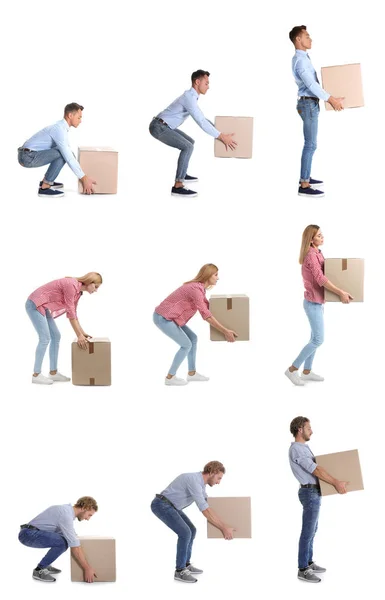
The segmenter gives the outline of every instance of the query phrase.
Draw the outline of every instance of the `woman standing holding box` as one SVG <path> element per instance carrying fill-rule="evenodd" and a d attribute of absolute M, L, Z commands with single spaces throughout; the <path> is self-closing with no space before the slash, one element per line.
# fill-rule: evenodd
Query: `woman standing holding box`
<path fill-rule="evenodd" d="M 168 374 L 165 379 L 165 385 L 185 385 L 191 381 L 208 381 L 209 378 L 196 372 L 196 360 L 197 336 L 186 324 L 198 310 L 203 318 L 215 328 L 223 333 L 228 342 L 234 342 L 237 333 L 222 326 L 211 314 L 206 296 L 206 290 L 216 285 L 218 278 L 218 268 L 212 264 L 205 264 L 194 279 L 185 283 L 166 298 L 155 310 L 153 320 L 156 326 L 181 347 L 176 354 Z M 187 356 L 188 362 L 188 370 L 187 380 L 176 377 L 177 370 Z"/>
<path fill-rule="evenodd" d="M 304 299 L 304 309 L 309 321 L 311 329 L 311 338 L 309 342 L 302 350 L 290 367 L 286 370 L 285 374 L 296 386 L 304 386 L 306 381 L 322 381 L 325 379 L 312 371 L 312 365 L 317 348 L 324 342 L 324 287 L 338 295 L 343 303 L 349 303 L 352 298 L 348 293 L 338 288 L 324 276 L 324 258 L 320 248 L 324 241 L 324 237 L 318 225 L 308 225 L 303 232 L 299 262 L 302 266 L 302 275 L 305 288 Z M 302 375 L 298 376 L 298 370 L 304 362 L 304 367 Z"/>
<path fill-rule="evenodd" d="M 58 317 L 66 313 L 77 336 L 77 342 L 81 349 L 87 349 L 87 338 L 91 338 L 81 327 L 77 317 L 77 306 L 81 295 L 85 291 L 91 294 L 97 291 L 102 282 L 102 276 L 98 273 L 92 272 L 80 278 L 67 277 L 52 281 L 36 289 L 28 298 L 26 304 L 26 310 L 39 337 L 39 342 L 36 349 L 34 371 L 31 383 L 46 384 L 51 384 L 55 382 L 66 382 L 71 380 L 57 371 L 58 354 L 61 335 L 54 321 Z M 50 372 L 48 378 L 41 374 L 42 363 L 48 344 L 50 348 Z"/>

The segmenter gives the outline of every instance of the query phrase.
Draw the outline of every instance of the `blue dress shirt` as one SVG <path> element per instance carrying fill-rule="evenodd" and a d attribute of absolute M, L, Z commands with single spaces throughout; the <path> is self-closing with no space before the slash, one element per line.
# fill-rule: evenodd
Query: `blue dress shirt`
<path fill-rule="evenodd" d="M 198 101 L 199 95 L 194 88 L 191 88 L 186 91 L 166 108 L 166 109 L 157 115 L 157 117 L 165 121 L 171 129 L 175 129 L 181 125 L 186 120 L 188 116 L 191 116 L 200 127 L 208 134 L 216 138 L 220 135 L 220 132 L 211 124 L 209 120 L 205 118 L 204 114 L 198 106 Z"/>
<path fill-rule="evenodd" d="M 314 455 L 307 444 L 298 442 L 293 442 L 290 447 L 289 452 L 289 460 L 292 471 L 294 475 L 300 484 L 319 484 L 319 479 L 312 474 L 317 467 Z"/>
<path fill-rule="evenodd" d="M 195 473 L 185 473 L 180 475 L 170 483 L 171 484 L 160 493 L 170 500 L 179 511 L 191 505 L 194 501 L 196 503 L 200 511 L 206 510 L 209 506 L 202 473 L 199 472 Z"/>
<path fill-rule="evenodd" d="M 316 72 L 312 64 L 309 56 L 305 51 L 297 49 L 292 60 L 292 70 L 294 78 L 298 87 L 298 96 L 312 96 L 327 101 L 331 94 L 327 93 L 320 85 L 317 76 Z"/>

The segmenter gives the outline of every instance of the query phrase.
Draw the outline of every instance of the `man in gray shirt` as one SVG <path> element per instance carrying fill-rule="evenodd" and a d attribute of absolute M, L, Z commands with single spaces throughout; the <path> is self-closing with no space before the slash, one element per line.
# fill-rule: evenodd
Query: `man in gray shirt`
<path fill-rule="evenodd" d="M 194 583 L 198 581 L 193 575 L 202 574 L 202 570 L 195 567 L 191 564 L 192 545 L 196 534 L 196 528 L 182 510 L 195 502 L 199 509 L 209 522 L 221 531 L 225 539 L 233 539 L 234 528 L 222 522 L 210 507 L 207 500 L 206 485 L 211 487 L 220 483 L 225 472 L 223 464 L 217 461 L 211 461 L 205 465 L 203 472 L 189 473 L 180 474 L 172 483 L 153 499 L 151 506 L 152 512 L 171 529 L 178 535 L 177 547 L 176 568 L 173 579 L 188 583 Z"/>
<path fill-rule="evenodd" d="M 321 502 L 320 479 L 334 486 L 338 493 L 343 494 L 347 492 L 346 487 L 347 482 L 340 481 L 332 477 L 321 467 L 317 465 L 314 455 L 307 444 L 313 432 L 308 418 L 300 416 L 291 421 L 290 430 L 295 439 L 289 450 L 289 462 L 294 475 L 300 484 L 300 488 L 298 493 L 300 501 L 303 507 L 302 528 L 299 544 L 298 565 L 298 578 L 303 581 L 314 583 L 322 582 L 317 573 L 324 573 L 326 569 L 317 565 L 313 560 L 313 542 L 318 526 L 318 519 Z"/>
<path fill-rule="evenodd" d="M 26 546 L 37 548 L 50 548 L 48 552 L 33 571 L 33 578 L 45 582 L 53 582 L 57 581 L 52 575 L 62 572 L 51 565 L 53 562 L 70 547 L 73 555 L 84 571 L 84 580 L 88 583 L 92 583 L 97 576 L 92 567 L 87 561 L 74 528 L 73 522 L 76 518 L 78 521 L 89 520 L 98 509 L 96 501 L 91 497 L 86 496 L 79 499 L 73 507 L 69 504 L 51 506 L 29 522 L 21 526 L 19 541 Z"/>

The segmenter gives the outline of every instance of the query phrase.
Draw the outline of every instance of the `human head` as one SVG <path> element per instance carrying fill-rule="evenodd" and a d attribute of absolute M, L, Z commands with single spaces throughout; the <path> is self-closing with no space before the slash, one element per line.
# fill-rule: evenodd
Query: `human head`
<path fill-rule="evenodd" d="M 305 51 L 310 49 L 312 45 L 312 40 L 307 30 L 305 25 L 299 25 L 301 26 L 296 26 L 289 32 L 289 36 L 296 49 L 304 50 Z"/>
<path fill-rule="evenodd" d="M 87 496 L 79 498 L 74 507 L 76 517 L 79 521 L 86 520 L 88 521 L 98 510 L 98 506 L 94 498 Z"/>
<path fill-rule="evenodd" d="M 192 73 L 191 77 L 192 87 L 200 94 L 205 94 L 209 88 L 209 80 L 210 72 L 206 71 L 200 69 Z"/>
<path fill-rule="evenodd" d="M 208 485 L 211 487 L 220 483 L 225 472 L 225 467 L 221 462 L 217 461 L 211 461 L 205 465 L 203 471 L 203 475 L 206 480 Z"/>
<path fill-rule="evenodd" d="M 312 247 L 318 248 L 318 246 L 322 245 L 324 241 L 324 237 L 318 225 L 311 224 L 307 226 L 303 232 L 301 246 L 299 262 L 301 264 L 303 264 L 305 258 L 311 246 Z"/>
<path fill-rule="evenodd" d="M 310 421 L 307 417 L 299 416 L 294 418 L 290 424 L 290 431 L 296 440 L 299 441 L 308 442 L 313 432 L 311 428 Z"/>
<path fill-rule="evenodd" d="M 77 103 L 70 103 L 65 106 L 64 113 L 64 119 L 67 121 L 68 125 L 77 128 L 81 122 L 82 118 L 82 112 L 84 107 Z"/>
<path fill-rule="evenodd" d="M 91 294 L 97 291 L 100 286 L 103 282 L 101 274 L 94 272 L 89 272 L 85 276 L 75 278 L 82 283 L 83 287 L 83 291 L 86 291 Z"/>
<path fill-rule="evenodd" d="M 203 265 L 194 279 L 184 283 L 193 283 L 191 282 L 203 283 L 207 289 L 211 288 L 211 287 L 215 286 L 219 278 L 218 273 L 218 267 L 211 263 Z"/>

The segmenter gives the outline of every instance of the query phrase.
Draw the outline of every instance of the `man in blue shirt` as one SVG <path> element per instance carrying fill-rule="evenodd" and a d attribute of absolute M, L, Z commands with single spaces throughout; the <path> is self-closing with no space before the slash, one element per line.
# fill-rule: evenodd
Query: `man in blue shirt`
<path fill-rule="evenodd" d="M 289 462 L 294 475 L 300 484 L 299 499 L 303 507 L 302 528 L 299 544 L 298 565 L 298 580 L 314 583 L 322 582 L 317 574 L 326 572 L 326 569 L 319 566 L 313 561 L 313 542 L 318 526 L 318 520 L 321 502 L 319 479 L 333 485 L 338 493 L 345 495 L 347 482 L 337 480 L 327 473 L 325 469 L 317 465 L 313 454 L 307 444 L 313 432 L 308 418 L 300 416 L 293 419 L 290 425 L 290 431 L 295 439 L 289 450 Z"/>
<path fill-rule="evenodd" d="M 34 168 L 49 164 L 49 167 L 43 179 L 39 184 L 38 195 L 48 197 L 60 197 L 65 195 L 62 191 L 63 184 L 55 181 L 64 165 L 67 164 L 81 182 L 83 187 L 83 194 L 93 194 L 93 186 L 96 182 L 85 174 L 82 170 L 70 147 L 68 133 L 71 127 L 77 128 L 81 122 L 84 107 L 76 103 L 69 103 L 64 110 L 64 118 L 53 125 L 45 127 L 30 138 L 18 150 L 18 160 L 20 165 L 27 168 Z"/>
<path fill-rule="evenodd" d="M 175 580 L 187 583 L 193 583 L 198 582 L 194 575 L 203 574 L 202 570 L 195 567 L 191 564 L 192 545 L 196 534 L 196 528 L 182 510 L 195 502 L 199 509 L 209 522 L 221 531 L 224 538 L 228 540 L 233 539 L 234 528 L 222 522 L 209 506 L 205 488 L 207 484 L 211 487 L 220 483 L 225 471 L 223 464 L 217 461 L 211 461 L 204 467 L 203 472 L 189 473 L 183 473 L 171 482 L 161 493 L 156 495 L 151 505 L 152 512 L 171 529 L 176 533 L 178 537 L 176 563 L 176 568 L 174 576 Z"/>
<path fill-rule="evenodd" d="M 194 140 L 178 128 L 190 115 L 195 121 L 206 133 L 219 140 L 225 145 L 227 149 L 234 150 L 237 144 L 233 138 L 233 134 L 225 134 L 218 131 L 210 121 L 206 119 L 198 104 L 199 95 L 205 95 L 209 87 L 209 71 L 197 70 L 191 75 L 192 86 L 153 119 L 150 124 L 149 129 L 151 135 L 163 143 L 180 150 L 175 181 L 170 194 L 176 196 L 195 197 L 197 193 L 185 187 L 184 182 L 198 182 L 197 178 L 187 174 L 188 165 L 194 148 Z"/>
<path fill-rule="evenodd" d="M 307 52 L 312 47 L 312 40 L 304 25 L 294 27 L 290 32 L 289 36 L 296 49 L 292 62 L 292 70 L 295 81 L 298 87 L 298 97 L 297 110 L 303 121 L 303 129 L 305 141 L 301 161 L 300 184 L 298 194 L 305 197 L 324 197 L 324 192 L 316 188 L 322 186 L 323 182 L 312 178 L 311 173 L 312 159 L 317 146 L 318 118 L 320 110 L 319 99 L 329 102 L 335 110 L 339 111 L 343 109 L 343 98 L 336 98 L 332 96 L 320 86 L 317 75 Z"/>

